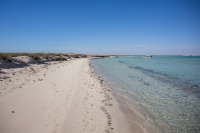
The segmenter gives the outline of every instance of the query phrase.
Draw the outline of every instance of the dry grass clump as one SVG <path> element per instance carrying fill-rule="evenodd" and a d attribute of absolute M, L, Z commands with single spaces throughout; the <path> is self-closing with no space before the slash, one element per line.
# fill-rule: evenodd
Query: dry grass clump
<path fill-rule="evenodd" d="M 60 55 L 62 54 L 53 54 L 49 53 L 51 54 L 38 54 L 37 56 L 41 59 L 51 60 L 56 61 L 63 60 L 67 60 Z"/>
<path fill-rule="evenodd" d="M 54 56 L 56 57 L 52 58 L 52 60 L 57 61 L 61 61 L 66 60 L 66 59 L 60 56 Z"/>
<path fill-rule="evenodd" d="M 26 55 L 34 59 L 35 60 L 39 60 L 40 58 L 41 57 L 37 54 L 30 54 Z"/>
<path fill-rule="evenodd" d="M 85 56 L 87 55 L 77 54 L 71 54 L 68 56 L 75 58 L 80 58 L 84 56 Z"/>

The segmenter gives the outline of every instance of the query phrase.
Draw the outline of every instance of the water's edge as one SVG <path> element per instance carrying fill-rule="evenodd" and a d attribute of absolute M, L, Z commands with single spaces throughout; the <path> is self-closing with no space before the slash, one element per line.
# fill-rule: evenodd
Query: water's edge
<path fill-rule="evenodd" d="M 158 131 L 154 129 L 160 130 L 158 132 L 181 132 L 179 133 L 186 132 L 199 132 L 200 130 L 199 121 L 200 123 L 200 101 L 199 103 L 200 95 L 200 57 L 169 56 L 156 56 L 152 59 L 146 59 L 139 56 L 131 58 L 109 58 L 92 60 L 92 64 L 97 75 L 99 75 L 113 91 L 115 96 L 122 104 L 121 108 L 122 110 L 127 107 L 140 117 L 136 117 L 128 116 L 128 119 L 136 120 L 137 124 L 141 125 L 147 132 L 156 132 Z"/>
<path fill-rule="evenodd" d="M 130 124 L 132 132 L 133 130 L 139 126 L 143 131 L 145 133 L 160 133 L 160 132 L 154 125 L 153 127 L 152 121 L 148 119 L 148 118 L 143 115 L 144 113 L 139 112 L 135 109 L 133 101 L 132 101 L 125 95 L 129 95 L 124 90 L 120 89 L 121 87 L 112 81 L 110 80 L 102 74 L 101 73 L 95 66 L 92 62 L 92 59 L 91 62 L 91 66 L 92 66 L 95 73 L 97 75 L 103 79 L 106 85 L 112 90 L 112 94 L 115 98 L 118 103 L 119 103 L 120 107 L 119 107 L 122 112 L 124 113 L 127 118 L 127 120 Z"/>

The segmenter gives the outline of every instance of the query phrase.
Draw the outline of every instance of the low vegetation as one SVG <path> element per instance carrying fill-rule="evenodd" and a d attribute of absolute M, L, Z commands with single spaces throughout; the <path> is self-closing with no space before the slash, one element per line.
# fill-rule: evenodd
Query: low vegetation
<path fill-rule="evenodd" d="M 12 56 L 11 55 L 1 54 L 0 55 L 0 60 L 3 60 L 8 62 L 12 62 Z"/>
<path fill-rule="evenodd" d="M 0 60 L 3 60 L 7 62 L 12 62 L 12 57 L 23 56 L 28 56 L 35 60 L 45 60 L 60 61 L 67 60 L 67 58 L 82 58 L 87 57 L 87 55 L 79 54 L 63 54 L 47 53 L 0 53 Z"/>
<path fill-rule="evenodd" d="M 94 55 L 78 54 L 69 53 L 71 54 L 54 53 L 0 53 L 0 60 L 3 60 L 7 62 L 11 62 L 13 61 L 13 57 L 24 56 L 28 56 L 35 60 L 46 60 L 57 61 L 61 61 L 66 60 L 70 58 L 85 58 L 89 56 L 94 57 L 102 58 L 106 58 L 110 56 L 102 55 Z"/>

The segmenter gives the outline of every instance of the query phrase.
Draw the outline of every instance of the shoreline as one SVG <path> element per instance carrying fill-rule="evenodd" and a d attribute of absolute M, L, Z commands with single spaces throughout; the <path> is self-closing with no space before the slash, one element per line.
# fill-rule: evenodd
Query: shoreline
<path fill-rule="evenodd" d="M 105 81 L 106 86 L 112 90 L 112 95 L 115 99 L 116 100 L 118 105 L 121 112 L 123 112 L 126 117 L 126 119 L 128 122 L 131 128 L 132 133 L 133 132 L 137 131 L 139 133 L 157 133 L 161 132 L 152 124 L 152 121 L 146 118 L 145 117 L 140 111 L 142 111 L 141 109 L 137 110 L 135 109 L 135 105 L 126 95 L 124 91 L 120 89 L 121 87 L 117 84 L 112 81 L 110 81 L 110 79 L 104 76 L 99 70 L 95 68 L 94 71 L 96 71 L 96 74 L 101 76 Z M 94 66 L 93 67 L 94 69 Z"/>
<path fill-rule="evenodd" d="M 21 68 L 1 69 L 0 77 L 5 77 L 0 82 L 0 120 L 0 132 L 15 132 L 19 133 L 24 132 L 42 132 L 46 133 L 51 132 L 60 133 L 71 132 L 105 132 L 110 133 L 119 132 L 117 133 L 126 132 L 133 132 L 133 130 L 124 113 L 120 109 L 120 105 L 113 95 L 111 89 L 107 87 L 103 80 L 96 75 L 90 65 L 90 58 L 82 58 L 68 61 L 56 62 L 51 62 L 47 64 L 35 64 Z M 140 129 L 135 128 L 134 132 L 140 132 Z"/>
<path fill-rule="evenodd" d="M 123 109 L 123 103 L 124 102 L 120 101 L 119 97 L 116 96 L 114 90 L 107 85 L 105 81 L 101 78 L 99 77 L 98 73 L 95 73 L 95 71 L 92 65 L 91 64 L 91 59 L 90 62 L 90 66 L 92 70 L 94 73 L 94 77 L 95 77 L 100 80 L 101 84 L 105 87 L 104 89 L 104 93 L 107 98 L 105 99 L 108 99 L 104 101 L 105 106 L 110 104 L 106 103 L 109 102 L 109 98 L 110 99 L 114 100 L 112 102 L 115 106 L 110 108 L 110 110 L 108 107 L 108 109 L 112 116 L 113 114 L 115 118 L 120 117 L 122 118 L 117 120 L 118 122 L 121 121 L 123 122 L 121 123 L 125 123 L 127 124 L 123 126 L 125 127 L 119 127 L 123 129 L 119 132 L 124 132 L 125 130 L 123 128 L 129 129 L 129 130 L 125 132 L 131 132 L 131 133 L 135 132 L 140 133 L 144 133 L 144 132 L 141 126 L 140 125 L 136 125 L 136 124 L 129 120 L 128 115 L 126 114 L 128 110 L 126 109 L 128 108 Z M 108 95 L 106 92 L 108 91 L 112 93 Z M 116 112 L 114 111 L 119 110 Z M 118 116 L 119 115 L 121 116 Z"/>

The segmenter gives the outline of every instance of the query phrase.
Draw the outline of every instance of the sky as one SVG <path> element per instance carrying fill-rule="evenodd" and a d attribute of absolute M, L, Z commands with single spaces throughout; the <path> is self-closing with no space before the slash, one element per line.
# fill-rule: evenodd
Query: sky
<path fill-rule="evenodd" d="M 114 54 L 141 55 L 145 54 L 156 55 L 200 55 L 200 0 L 0 0 L 0 52 L 44 52 L 67 53 L 96 54 Z"/>

